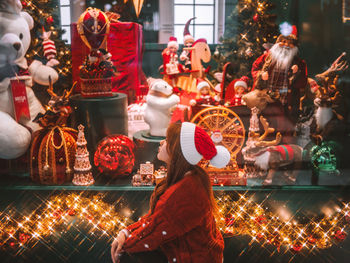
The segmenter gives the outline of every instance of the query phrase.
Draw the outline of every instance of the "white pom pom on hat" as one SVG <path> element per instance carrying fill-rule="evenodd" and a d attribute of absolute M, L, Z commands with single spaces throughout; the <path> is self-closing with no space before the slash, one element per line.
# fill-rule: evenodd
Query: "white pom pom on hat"
<path fill-rule="evenodd" d="M 177 48 L 178 50 L 179 46 L 177 40 L 177 38 L 172 36 L 169 38 L 169 41 L 167 45 L 168 48 L 173 47 Z"/>
<path fill-rule="evenodd" d="M 247 81 L 249 80 L 248 77 L 244 76 L 243 76 L 241 78 L 237 80 L 234 84 L 234 88 L 238 87 L 239 86 L 244 87 L 246 89 L 248 88 Z"/>
<path fill-rule="evenodd" d="M 215 145 L 209 135 L 201 128 L 192 123 L 188 122 L 183 122 L 181 127 L 180 140 L 181 149 L 184 157 L 190 164 L 195 165 L 203 158 L 210 161 L 210 163 L 218 168 L 223 168 L 229 163 L 230 159 L 230 153 L 225 147 L 220 145 L 216 146 Z"/>
<path fill-rule="evenodd" d="M 208 82 L 202 79 L 198 78 L 197 81 L 197 89 L 199 92 L 202 88 L 206 87 L 210 88 L 210 86 Z"/>

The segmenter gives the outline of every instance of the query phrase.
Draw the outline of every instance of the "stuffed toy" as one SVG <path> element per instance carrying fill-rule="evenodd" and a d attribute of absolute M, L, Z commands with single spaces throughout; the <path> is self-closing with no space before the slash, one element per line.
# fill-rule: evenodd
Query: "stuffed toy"
<path fill-rule="evenodd" d="M 161 79 L 148 78 L 149 89 L 149 93 L 146 97 L 147 108 L 146 106 L 144 118 L 146 123 L 150 125 L 150 135 L 155 136 L 166 136 L 166 131 L 170 122 L 172 114 L 180 100 L 179 96 L 173 94 L 173 88 L 168 83 Z"/>
<path fill-rule="evenodd" d="M 25 153 L 31 142 L 32 133 L 40 128 L 38 124 L 31 121 L 36 117 L 38 113 L 43 113 L 44 110 L 31 88 L 33 81 L 42 85 L 48 85 L 50 78 L 52 83 L 56 82 L 58 78 L 58 74 L 53 68 L 43 65 L 40 61 L 34 60 L 29 67 L 25 55 L 30 45 L 31 39 L 30 30 L 33 28 L 34 22 L 31 16 L 25 12 L 21 12 L 22 6 L 20 0 L 0 0 L 0 45 L 6 47 L 6 50 L 0 50 L 0 67 L 9 75 L 1 74 L 0 79 L 0 158 L 7 159 L 12 159 L 20 156 Z"/>

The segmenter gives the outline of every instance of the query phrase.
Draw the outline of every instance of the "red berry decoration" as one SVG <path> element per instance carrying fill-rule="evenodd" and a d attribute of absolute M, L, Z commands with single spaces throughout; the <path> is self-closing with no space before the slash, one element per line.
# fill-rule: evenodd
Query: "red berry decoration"
<path fill-rule="evenodd" d="M 46 22 L 48 25 L 52 25 L 54 21 L 52 16 L 50 16 L 46 18 Z"/>
<path fill-rule="evenodd" d="M 267 223 L 267 220 L 265 216 L 263 215 L 261 215 L 257 217 L 256 216 L 255 221 L 259 224 L 263 224 Z"/>
<path fill-rule="evenodd" d="M 70 216 L 74 216 L 76 213 L 76 211 L 72 208 L 71 207 L 68 211 L 68 215 Z"/>
<path fill-rule="evenodd" d="M 258 22 L 259 18 L 260 18 L 258 14 L 255 14 L 253 17 L 253 21 L 256 22 Z"/>
<path fill-rule="evenodd" d="M 342 241 L 346 238 L 347 234 L 343 231 L 342 230 L 338 230 L 335 232 L 334 239 L 336 239 L 338 241 Z"/>
<path fill-rule="evenodd" d="M 232 226 L 235 220 L 236 219 L 232 216 L 228 218 L 225 218 L 225 222 L 227 227 L 228 227 Z"/>
<path fill-rule="evenodd" d="M 29 240 L 30 236 L 27 234 L 21 233 L 19 236 L 19 240 L 23 243 L 25 243 Z"/>
<path fill-rule="evenodd" d="M 308 239 L 307 239 L 310 244 L 315 244 L 317 240 L 317 239 L 312 236 L 309 236 Z"/>
<path fill-rule="evenodd" d="M 299 253 L 303 247 L 303 245 L 301 244 L 293 244 L 291 248 L 292 251 L 296 253 Z"/>
<path fill-rule="evenodd" d="M 60 209 L 56 209 L 53 213 L 53 217 L 56 219 L 60 219 L 62 215 L 63 211 Z"/>
<path fill-rule="evenodd" d="M 262 240 L 264 237 L 264 235 L 260 233 L 258 233 L 256 237 L 258 240 Z"/>
<path fill-rule="evenodd" d="M 101 140 L 98 144 L 97 149 L 94 156 L 94 163 L 95 165 L 101 173 L 107 174 L 114 178 L 121 176 L 129 175 L 132 171 L 135 162 L 134 149 L 134 142 L 124 135 L 110 135 Z"/>

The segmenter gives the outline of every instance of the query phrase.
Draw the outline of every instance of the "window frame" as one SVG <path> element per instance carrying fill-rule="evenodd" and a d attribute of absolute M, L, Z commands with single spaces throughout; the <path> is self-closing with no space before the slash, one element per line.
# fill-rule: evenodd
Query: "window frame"
<path fill-rule="evenodd" d="M 175 3 L 176 0 L 174 0 L 173 8 L 174 12 L 173 23 L 174 33 L 175 31 L 175 26 L 185 26 L 185 23 L 175 23 L 175 18 L 176 20 L 175 13 L 175 7 L 178 6 L 191 6 L 193 10 L 193 16 L 191 17 L 196 17 L 196 6 L 208 6 L 213 7 L 213 19 L 212 23 L 201 24 L 197 24 L 195 19 L 191 22 L 193 30 L 194 31 L 190 33 L 195 37 L 196 31 L 196 26 L 212 26 L 213 30 L 213 37 L 212 35 L 213 42 L 208 44 L 216 44 L 217 42 L 217 31 L 218 33 L 217 16 L 218 0 L 213 0 L 213 4 L 196 4 L 196 0 L 191 0 L 191 3 Z"/>
<path fill-rule="evenodd" d="M 61 3 L 66 0 L 59 0 L 59 4 L 60 20 L 60 24 L 61 28 L 66 30 L 67 38 L 63 38 L 63 34 L 62 33 L 61 39 L 63 40 L 67 40 L 67 44 L 71 44 L 71 20 L 72 8 L 71 1 L 68 1 L 68 3 L 64 4 Z M 68 7 L 69 9 L 70 16 L 69 17 L 70 23 L 68 24 L 62 24 L 62 8 L 66 8 L 64 7 Z"/>

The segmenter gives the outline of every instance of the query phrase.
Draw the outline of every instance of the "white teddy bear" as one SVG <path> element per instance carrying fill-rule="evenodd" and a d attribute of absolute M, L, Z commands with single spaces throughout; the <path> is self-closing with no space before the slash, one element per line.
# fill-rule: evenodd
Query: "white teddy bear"
<path fill-rule="evenodd" d="M 149 89 L 149 93 L 146 97 L 147 108 L 146 106 L 144 118 L 146 123 L 150 125 L 150 134 L 153 136 L 166 136 L 166 131 L 171 119 L 172 113 L 176 106 L 180 101 L 179 96 L 173 94 L 173 89 L 168 83 L 161 79 L 148 78 Z"/>
<path fill-rule="evenodd" d="M 59 74 L 52 68 L 44 65 L 39 61 L 34 60 L 29 67 L 26 60 L 25 55 L 30 45 L 31 39 L 30 30 L 33 28 L 34 22 L 31 16 L 25 12 L 21 12 L 22 6 L 20 0 L 0 0 L 0 68 L 2 72 L 0 75 L 0 158 L 9 159 L 17 158 L 26 152 L 31 142 L 31 133 L 41 128 L 32 121 L 39 113 L 44 111 L 43 107 L 35 96 L 33 90 L 31 89 L 32 81 L 36 82 L 42 85 L 49 85 L 49 76 L 53 83 L 57 81 Z M 25 96 L 27 97 L 30 119 L 22 118 L 17 121 L 15 119 L 16 114 L 15 111 L 14 101 L 19 100 L 25 101 Z M 25 86 L 23 90 L 24 94 L 18 97 L 12 95 L 10 80 L 25 80 Z"/>

